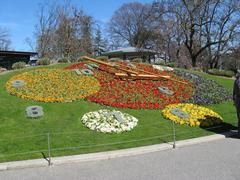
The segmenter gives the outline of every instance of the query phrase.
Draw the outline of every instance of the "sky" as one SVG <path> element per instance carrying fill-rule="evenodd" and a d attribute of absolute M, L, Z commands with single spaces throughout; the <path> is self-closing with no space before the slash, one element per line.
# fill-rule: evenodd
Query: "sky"
<path fill-rule="evenodd" d="M 37 23 L 37 15 L 39 4 L 46 2 L 62 2 L 62 0 L 0 0 L 0 27 L 8 30 L 11 40 L 11 49 L 19 51 L 30 51 L 31 49 L 26 42 L 26 38 L 31 38 L 33 40 L 35 27 Z M 107 23 L 111 17 L 115 10 L 117 10 L 123 3 L 127 3 L 136 1 L 137 0 L 71 0 L 72 4 L 78 7 L 83 9 L 85 13 L 94 17 L 94 19 L 102 23 Z M 151 2 L 151 0 L 138 0 L 136 2 L 146 3 Z"/>

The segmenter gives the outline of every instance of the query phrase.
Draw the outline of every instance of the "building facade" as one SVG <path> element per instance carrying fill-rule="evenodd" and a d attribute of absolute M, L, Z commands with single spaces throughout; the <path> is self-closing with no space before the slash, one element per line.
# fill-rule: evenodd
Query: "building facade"
<path fill-rule="evenodd" d="M 7 69 L 11 69 L 13 64 L 17 62 L 23 62 L 28 63 L 30 61 L 30 57 L 32 56 L 36 56 L 38 54 L 35 52 L 30 52 L 14 51 L 0 51 L 0 67 L 2 67 Z"/>

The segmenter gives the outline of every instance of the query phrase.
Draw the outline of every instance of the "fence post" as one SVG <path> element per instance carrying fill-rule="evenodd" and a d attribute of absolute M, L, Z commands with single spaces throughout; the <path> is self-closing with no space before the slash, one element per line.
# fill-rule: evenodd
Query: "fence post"
<path fill-rule="evenodd" d="M 172 121 L 173 135 L 173 149 L 177 148 L 176 147 L 176 132 L 175 125 L 174 121 Z"/>
<path fill-rule="evenodd" d="M 47 133 L 48 141 L 48 163 L 49 167 L 51 164 L 51 144 L 50 137 L 50 133 Z"/>

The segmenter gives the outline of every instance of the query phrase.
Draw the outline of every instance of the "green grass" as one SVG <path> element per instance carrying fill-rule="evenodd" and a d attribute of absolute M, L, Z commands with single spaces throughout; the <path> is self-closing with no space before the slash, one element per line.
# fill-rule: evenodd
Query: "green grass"
<path fill-rule="evenodd" d="M 52 152 L 53 156 L 69 155 L 127 148 L 167 142 L 172 141 L 172 123 L 162 117 L 160 110 L 147 110 L 121 109 L 121 111 L 129 113 L 139 119 L 139 123 L 132 131 L 119 134 L 105 134 L 89 130 L 81 123 L 80 119 L 85 113 L 105 108 L 109 109 L 113 108 L 81 100 L 71 103 L 43 103 L 25 100 L 19 98 L 11 95 L 6 91 L 5 86 L 6 82 L 13 76 L 21 72 L 31 70 L 31 68 L 0 75 L 0 162 L 36 158 L 42 158 L 41 152 L 47 153 L 48 144 L 47 143 L 47 133 L 50 133 Z M 226 103 L 209 106 L 224 118 L 225 122 L 224 127 L 220 130 L 225 131 L 230 127 L 236 125 L 235 109 L 231 102 L 224 102 Z M 204 136 L 216 133 L 215 130 L 202 129 L 198 127 L 190 128 L 192 127 L 176 125 L 177 140 L 186 139 L 196 137 Z M 25 108 L 32 105 L 41 105 L 44 109 L 44 116 L 39 119 L 29 119 L 25 117 Z M 207 78 L 213 79 L 231 90 L 233 84 L 233 80 L 204 74 L 200 74 Z M 50 66 L 47 68 L 61 68 L 67 66 L 67 64 L 59 64 L 61 65 Z"/>

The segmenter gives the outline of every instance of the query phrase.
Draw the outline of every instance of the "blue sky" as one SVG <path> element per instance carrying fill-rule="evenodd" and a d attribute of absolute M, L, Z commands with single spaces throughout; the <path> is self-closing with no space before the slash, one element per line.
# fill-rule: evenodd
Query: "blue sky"
<path fill-rule="evenodd" d="M 35 26 L 37 22 L 37 11 L 40 3 L 49 2 L 60 2 L 63 0 L 5 0 L 1 0 L 0 7 L 0 27 L 8 29 L 10 34 L 12 43 L 11 46 L 14 50 L 23 50 L 27 51 L 31 50 L 29 46 L 24 42 L 27 37 L 32 38 Z M 112 15 L 114 11 L 120 7 L 124 3 L 132 2 L 135 0 L 71 0 L 72 4 L 78 7 L 83 9 L 87 14 L 93 16 L 97 20 L 104 23 L 108 21 Z M 152 0 L 138 0 L 138 2 L 146 3 Z"/>

